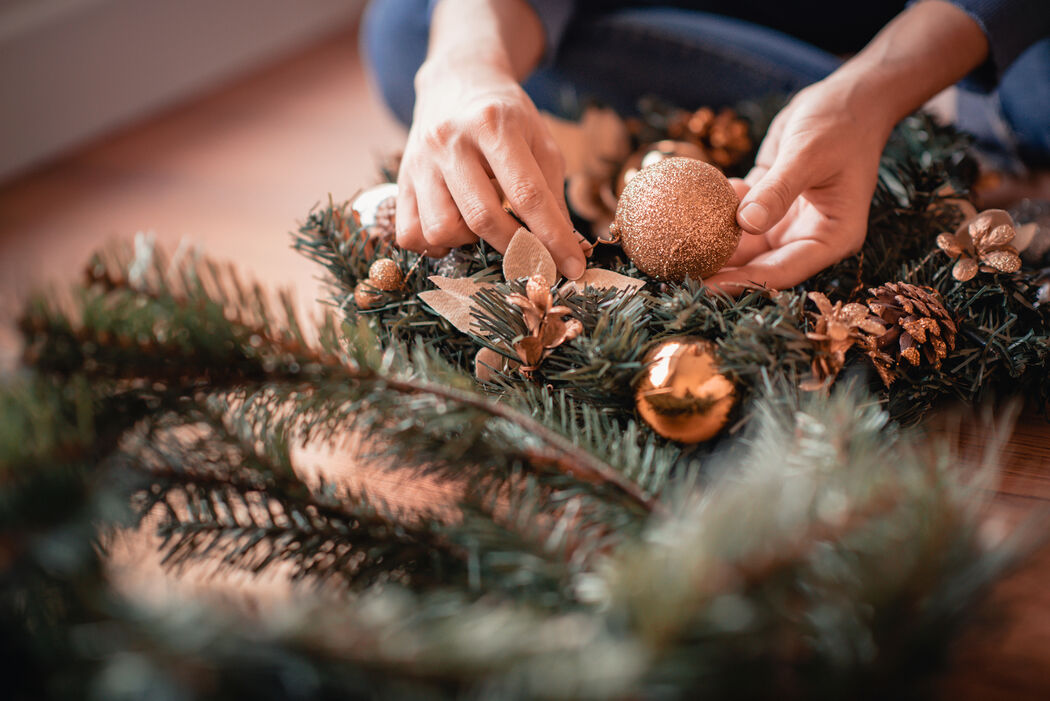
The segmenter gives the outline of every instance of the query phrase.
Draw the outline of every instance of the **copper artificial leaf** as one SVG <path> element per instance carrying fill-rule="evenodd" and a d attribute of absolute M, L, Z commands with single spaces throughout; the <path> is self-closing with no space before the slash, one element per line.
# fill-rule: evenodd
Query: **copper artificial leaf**
<path fill-rule="evenodd" d="M 953 267 L 952 274 L 955 279 L 961 282 L 965 282 L 973 278 L 978 273 L 978 263 L 972 258 L 965 257 L 959 259 Z"/>
<path fill-rule="evenodd" d="M 1006 273 L 1012 273 L 1020 270 L 1021 262 L 1019 256 L 1011 250 L 1005 249 L 1003 250 L 992 251 L 981 256 L 982 263 L 998 271 Z"/>
<path fill-rule="evenodd" d="M 622 291 L 633 292 L 644 286 L 644 281 L 617 273 L 613 271 L 600 268 L 588 268 L 579 279 L 565 282 L 563 290 L 572 289 L 577 292 L 582 293 L 587 286 L 599 289 L 607 289 L 611 288 Z"/>
<path fill-rule="evenodd" d="M 471 297 L 480 290 L 490 287 L 488 283 L 479 282 L 472 278 L 450 278 L 432 275 L 429 279 L 440 289 L 421 292 L 417 295 L 436 313 L 449 321 L 455 328 L 463 333 L 476 335 L 480 330 L 473 319 L 471 312 L 476 307 Z"/>
<path fill-rule="evenodd" d="M 964 249 L 957 239 L 955 235 L 948 233 L 942 233 L 937 236 L 936 242 L 938 246 L 942 251 L 950 256 L 955 257 L 963 255 Z"/>
<path fill-rule="evenodd" d="M 545 280 L 548 287 L 556 282 L 558 278 L 557 267 L 548 250 L 536 236 L 523 227 L 519 227 L 507 248 L 503 260 L 503 271 L 505 280 L 509 282 L 538 275 Z"/>
<path fill-rule="evenodd" d="M 1015 237 L 1015 232 L 1012 226 L 1001 224 L 992 229 L 981 241 L 981 247 L 988 248 L 1003 246 L 1009 244 Z"/>
<path fill-rule="evenodd" d="M 484 382 L 494 382 L 499 374 L 504 374 L 516 367 L 518 363 L 508 358 L 497 351 L 487 347 L 481 347 L 475 357 L 475 377 Z"/>

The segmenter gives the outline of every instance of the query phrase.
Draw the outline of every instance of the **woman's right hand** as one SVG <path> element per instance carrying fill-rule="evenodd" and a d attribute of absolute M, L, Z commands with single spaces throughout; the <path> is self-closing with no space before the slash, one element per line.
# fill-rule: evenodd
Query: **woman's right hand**
<path fill-rule="evenodd" d="M 476 54 L 458 59 L 448 57 L 428 58 L 416 75 L 416 108 L 400 168 L 396 223 L 398 246 L 432 256 L 443 256 L 449 248 L 473 243 L 479 237 L 503 253 L 519 224 L 502 208 L 502 195 L 529 229 L 546 245 L 563 275 L 571 279 L 579 278 L 586 266 L 580 235 L 573 230 L 564 198 L 564 161 L 538 111 L 514 77 L 511 68 L 497 59 L 479 61 Z"/>

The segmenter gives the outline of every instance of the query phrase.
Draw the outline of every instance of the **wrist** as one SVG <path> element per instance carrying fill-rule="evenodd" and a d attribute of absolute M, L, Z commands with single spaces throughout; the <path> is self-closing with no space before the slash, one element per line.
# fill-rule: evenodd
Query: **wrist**
<path fill-rule="evenodd" d="M 897 123 L 912 110 L 907 110 L 902 113 L 900 104 L 887 95 L 887 86 L 880 80 L 875 80 L 872 76 L 857 78 L 849 71 L 841 70 L 808 88 L 821 92 L 821 102 L 848 123 L 850 131 L 862 140 L 868 140 L 878 144 L 880 151 Z"/>
<path fill-rule="evenodd" d="M 443 84 L 450 79 L 476 83 L 479 72 L 491 78 L 502 79 L 517 83 L 511 63 L 505 53 L 495 48 L 474 47 L 466 48 L 457 47 L 431 52 L 421 65 L 416 74 L 414 84 L 417 93 L 424 92 L 430 87 Z"/>
<path fill-rule="evenodd" d="M 982 63 L 988 55 L 988 44 L 980 26 L 962 10 L 943 0 L 925 0 L 910 7 L 895 18 L 858 54 L 845 63 L 829 77 L 828 81 L 852 84 L 858 108 L 866 111 L 888 131 L 898 122 L 943 89 L 951 85 Z"/>
<path fill-rule="evenodd" d="M 885 141 L 897 123 L 916 108 L 894 94 L 893 87 L 896 79 L 882 74 L 878 71 L 869 71 L 858 78 L 847 73 L 832 76 L 827 79 L 832 85 L 844 107 L 858 123 L 861 128 Z"/>
<path fill-rule="evenodd" d="M 432 57 L 441 64 L 464 69 L 476 68 L 479 63 L 504 75 L 510 75 L 515 82 L 523 80 L 536 68 L 545 49 L 545 35 L 543 26 L 538 15 L 527 0 L 442 0 L 435 9 L 432 19 L 428 60 Z"/>

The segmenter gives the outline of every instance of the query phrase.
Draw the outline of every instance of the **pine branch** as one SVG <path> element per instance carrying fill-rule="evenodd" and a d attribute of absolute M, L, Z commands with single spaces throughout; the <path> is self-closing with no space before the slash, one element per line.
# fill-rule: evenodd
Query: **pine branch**
<path fill-rule="evenodd" d="M 667 487 L 674 470 L 686 467 L 680 464 L 681 450 L 675 445 L 661 439 L 651 431 L 643 428 L 634 420 L 620 421 L 615 415 L 574 399 L 569 390 L 546 391 L 534 386 L 526 386 L 509 395 L 509 399 L 523 407 L 533 407 L 539 421 L 551 426 L 567 437 L 571 436 L 578 445 L 616 468 L 649 494 L 660 495 Z M 686 479 L 686 474 L 679 474 L 679 478 Z"/>

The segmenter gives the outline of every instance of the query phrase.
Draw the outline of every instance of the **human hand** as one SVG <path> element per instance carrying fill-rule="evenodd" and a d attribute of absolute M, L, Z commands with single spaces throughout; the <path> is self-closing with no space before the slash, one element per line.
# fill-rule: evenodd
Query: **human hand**
<path fill-rule="evenodd" d="M 573 230 L 564 198 L 564 161 L 536 108 L 516 81 L 510 68 L 497 61 L 444 59 L 427 61 L 416 76 L 417 101 L 412 125 L 401 164 L 397 208 L 397 245 L 432 256 L 443 256 L 449 248 L 475 242 L 479 237 L 503 253 L 519 224 L 503 209 L 501 197 L 505 195 L 512 209 L 549 250 L 563 275 L 571 279 L 579 278 L 586 266 L 580 235 Z"/>
<path fill-rule="evenodd" d="M 725 268 L 704 282 L 735 294 L 753 282 L 778 289 L 795 286 L 827 267 L 859 251 L 865 238 L 870 201 L 876 184 L 879 159 L 894 122 L 892 115 L 858 95 L 848 81 L 830 78 L 800 91 L 774 120 L 757 154 L 756 164 L 744 180 L 731 181 L 742 201 L 736 217 L 745 233 Z"/>

